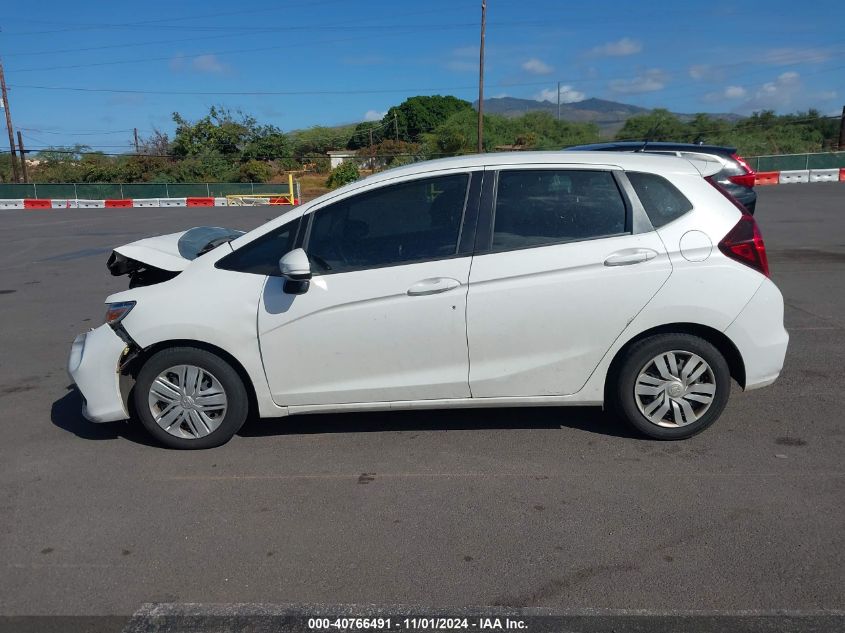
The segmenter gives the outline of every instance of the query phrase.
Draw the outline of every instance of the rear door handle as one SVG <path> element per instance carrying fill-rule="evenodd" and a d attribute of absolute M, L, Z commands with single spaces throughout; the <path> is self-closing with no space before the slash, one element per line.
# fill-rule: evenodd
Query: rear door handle
<path fill-rule="evenodd" d="M 461 286 L 461 283 L 457 279 L 444 277 L 436 277 L 421 280 L 413 284 L 407 291 L 408 296 L 419 296 L 435 294 L 445 292 Z"/>
<path fill-rule="evenodd" d="M 617 266 L 630 265 L 645 262 L 650 260 L 657 256 L 657 252 L 651 249 L 643 248 L 633 248 L 618 251 L 608 256 L 604 262 L 604 266 Z"/>

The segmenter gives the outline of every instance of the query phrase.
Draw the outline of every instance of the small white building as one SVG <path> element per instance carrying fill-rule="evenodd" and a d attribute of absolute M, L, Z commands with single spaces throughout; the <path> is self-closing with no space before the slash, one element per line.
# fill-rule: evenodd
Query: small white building
<path fill-rule="evenodd" d="M 356 157 L 356 151 L 352 150 L 336 150 L 334 151 L 328 151 L 327 153 L 330 159 L 330 168 L 334 169 L 348 160 Z"/>

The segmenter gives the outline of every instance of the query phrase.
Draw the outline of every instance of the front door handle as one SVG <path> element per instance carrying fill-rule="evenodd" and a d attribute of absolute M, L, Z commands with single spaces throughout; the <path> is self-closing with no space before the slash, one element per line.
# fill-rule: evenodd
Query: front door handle
<path fill-rule="evenodd" d="M 643 248 L 633 248 L 618 251 L 608 256 L 604 262 L 604 266 L 617 266 L 630 265 L 645 262 L 650 260 L 657 256 L 657 252 L 651 249 Z"/>
<path fill-rule="evenodd" d="M 421 280 L 413 284 L 407 291 L 408 296 L 419 296 L 435 294 L 445 292 L 461 286 L 461 282 L 456 279 L 443 277 L 436 277 Z"/>

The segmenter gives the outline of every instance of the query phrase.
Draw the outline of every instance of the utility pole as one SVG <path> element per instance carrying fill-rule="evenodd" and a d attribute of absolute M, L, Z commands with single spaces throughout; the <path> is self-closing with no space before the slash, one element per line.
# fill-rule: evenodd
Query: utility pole
<path fill-rule="evenodd" d="M 840 122 L 840 128 L 838 148 L 841 151 L 845 150 L 845 106 L 843 106 L 843 109 Z"/>
<path fill-rule="evenodd" d="M 2 96 L 2 104 L 4 109 L 9 139 L 11 160 L 14 182 L 19 182 L 19 176 L 12 124 L 4 73 L 2 62 L 0 59 L 0 93 Z"/>
<path fill-rule="evenodd" d="M 560 121 L 561 115 L 561 100 L 560 95 L 561 83 L 559 80 L 557 83 L 557 120 Z"/>
<path fill-rule="evenodd" d="M 369 160 L 370 166 L 375 172 L 375 157 L 373 139 L 373 134 L 372 127 L 368 128 L 369 138 L 369 149 L 370 158 Z"/>
<path fill-rule="evenodd" d="M 398 121 L 397 114 L 394 114 L 394 121 L 395 139 L 398 143 L 399 139 L 399 134 Z"/>
<path fill-rule="evenodd" d="M 479 65 L 479 87 L 478 110 L 478 129 L 477 133 L 478 139 L 478 145 L 477 149 L 479 153 L 483 153 L 483 105 L 484 93 L 483 89 L 484 73 L 484 57 L 485 39 L 486 17 L 486 0 L 482 0 L 481 5 L 481 23 L 480 42 Z"/>
<path fill-rule="evenodd" d="M 28 177 L 26 161 L 25 155 L 26 153 L 23 142 L 21 133 L 18 129 L 17 133 L 18 143 L 18 147 L 20 151 L 23 183 L 28 183 Z"/>
<path fill-rule="evenodd" d="M 134 139 L 135 155 L 139 154 L 139 147 L 138 132 L 137 128 L 133 128 L 134 135 Z"/>

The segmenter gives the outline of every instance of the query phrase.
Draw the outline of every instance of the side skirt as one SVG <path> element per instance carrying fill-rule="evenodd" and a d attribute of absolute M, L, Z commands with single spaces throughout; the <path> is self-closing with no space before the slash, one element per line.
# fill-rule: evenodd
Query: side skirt
<path fill-rule="evenodd" d="M 603 401 L 587 401 L 579 399 L 575 395 L 563 396 L 498 397 L 398 401 L 288 406 L 289 415 L 315 413 L 325 413 L 355 411 L 377 411 L 431 409 L 469 408 L 518 407 L 527 406 L 535 407 L 550 406 L 603 406 Z"/>

